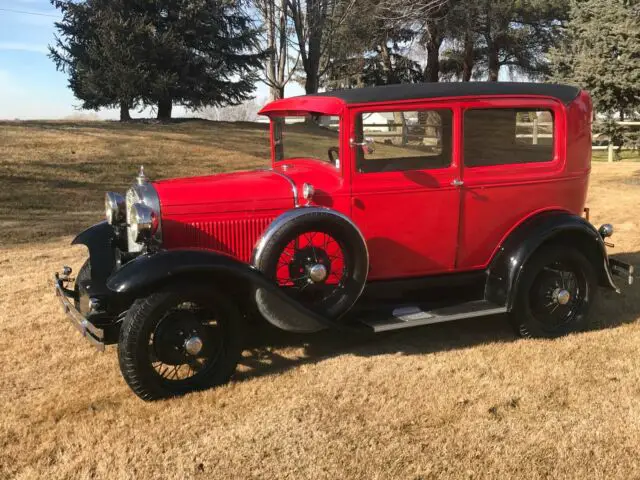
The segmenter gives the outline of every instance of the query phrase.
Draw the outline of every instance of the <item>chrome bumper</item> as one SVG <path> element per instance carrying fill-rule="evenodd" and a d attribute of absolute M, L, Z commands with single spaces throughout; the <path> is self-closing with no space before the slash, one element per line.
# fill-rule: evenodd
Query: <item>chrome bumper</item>
<path fill-rule="evenodd" d="M 609 266 L 612 273 L 617 276 L 624 278 L 628 284 L 628 285 L 632 285 L 634 278 L 634 266 L 620 261 L 616 259 L 609 258 Z"/>
<path fill-rule="evenodd" d="M 94 346 L 100 351 L 104 351 L 105 347 L 104 340 L 104 331 L 91 323 L 76 309 L 73 300 L 73 294 L 64 285 L 71 280 L 68 277 L 59 275 L 57 272 L 54 277 L 55 294 L 59 299 L 62 305 L 63 309 L 73 326 Z"/>

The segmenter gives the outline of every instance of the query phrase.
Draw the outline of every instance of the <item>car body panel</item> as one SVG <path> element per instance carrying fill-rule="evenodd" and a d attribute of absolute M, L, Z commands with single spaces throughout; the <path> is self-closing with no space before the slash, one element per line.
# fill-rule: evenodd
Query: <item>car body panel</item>
<path fill-rule="evenodd" d="M 340 116 L 339 147 L 339 166 L 310 158 L 290 158 L 276 162 L 272 129 L 272 171 L 234 173 L 159 182 L 155 185 L 161 200 L 164 242 L 167 248 L 208 248 L 226 253 L 248 262 L 251 250 L 268 224 L 281 213 L 296 205 L 290 189 L 295 188 L 298 204 L 327 207 L 351 217 L 365 237 L 371 254 L 370 280 L 381 280 L 485 269 L 489 265 L 499 245 L 515 227 L 538 212 L 556 210 L 579 214 L 584 206 L 590 168 L 590 130 L 588 126 L 591 103 L 587 93 L 566 90 L 558 98 L 546 95 L 489 95 L 368 102 L 358 103 L 358 96 L 341 98 L 323 94 L 283 99 L 269 104 L 260 112 L 271 117 L 301 115 L 311 112 Z M 355 117 L 359 112 L 405 110 L 413 109 L 449 109 L 453 112 L 451 165 L 447 168 L 360 174 L 355 169 L 355 149 L 350 142 L 355 136 Z M 478 108 L 512 108 L 551 109 L 555 121 L 553 158 L 548 162 L 472 167 L 465 166 L 463 132 L 465 111 Z M 311 203 L 301 198 L 304 183 L 312 184 L 316 192 Z M 463 186 L 451 185 L 455 180 L 463 180 Z"/>

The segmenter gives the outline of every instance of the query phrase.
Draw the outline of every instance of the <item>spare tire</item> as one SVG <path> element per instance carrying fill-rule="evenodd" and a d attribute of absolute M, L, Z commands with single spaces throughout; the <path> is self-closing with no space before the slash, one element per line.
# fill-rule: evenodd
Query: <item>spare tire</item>
<path fill-rule="evenodd" d="M 314 207 L 306 207 L 286 213 L 276 219 L 259 244 L 254 260 L 254 266 L 283 289 L 293 299 L 312 311 L 332 320 L 338 319 L 352 307 L 364 289 L 369 267 L 368 253 L 364 238 L 355 225 L 345 216 L 329 209 Z M 257 288 L 255 296 L 258 310 L 269 322 L 282 329 L 295 332 L 311 332 L 321 330 L 324 326 L 315 320 L 303 317 L 284 301 L 277 299 L 264 288 Z"/>

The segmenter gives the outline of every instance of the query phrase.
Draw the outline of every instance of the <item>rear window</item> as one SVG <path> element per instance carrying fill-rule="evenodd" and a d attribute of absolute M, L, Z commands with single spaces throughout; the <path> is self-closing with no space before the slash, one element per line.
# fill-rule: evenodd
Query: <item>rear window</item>
<path fill-rule="evenodd" d="M 464 113 L 464 163 L 468 167 L 545 162 L 553 161 L 554 137 L 554 116 L 551 110 L 542 109 L 536 110 L 526 109 L 471 109 Z"/>

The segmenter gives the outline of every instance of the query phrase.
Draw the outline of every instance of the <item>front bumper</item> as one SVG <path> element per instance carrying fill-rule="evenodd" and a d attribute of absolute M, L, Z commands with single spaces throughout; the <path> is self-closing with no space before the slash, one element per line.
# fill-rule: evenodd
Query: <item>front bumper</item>
<path fill-rule="evenodd" d="M 105 334 L 104 330 L 94 325 L 81 314 L 76 308 L 74 303 L 75 297 L 74 292 L 65 287 L 71 281 L 69 277 L 56 273 L 54 279 L 55 294 L 59 299 L 64 311 L 74 327 L 93 345 L 100 351 L 104 351 L 105 347 L 105 341 L 104 343 Z"/>

